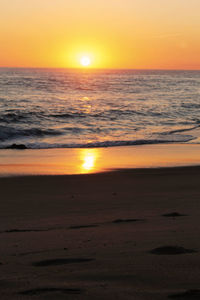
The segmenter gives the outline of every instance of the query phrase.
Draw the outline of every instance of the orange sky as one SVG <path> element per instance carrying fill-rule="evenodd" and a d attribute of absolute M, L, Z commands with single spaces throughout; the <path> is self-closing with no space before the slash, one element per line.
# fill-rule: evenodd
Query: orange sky
<path fill-rule="evenodd" d="M 200 0 L 78 0 L 0 0 L 0 66 L 31 67 L 79 67 L 80 55 L 89 55 L 92 59 L 92 67 L 103 68 L 126 68 L 183 69 L 200 69 Z"/>

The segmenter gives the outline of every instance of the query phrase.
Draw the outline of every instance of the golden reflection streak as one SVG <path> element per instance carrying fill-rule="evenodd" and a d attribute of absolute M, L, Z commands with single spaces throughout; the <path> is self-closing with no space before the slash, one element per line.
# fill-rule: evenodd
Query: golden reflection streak
<path fill-rule="evenodd" d="M 81 167 L 81 173 L 88 173 L 92 171 L 96 168 L 96 161 L 98 157 L 98 151 L 95 149 L 81 149 L 80 152 L 81 150 L 80 154 L 81 164 L 80 169 Z"/>
<path fill-rule="evenodd" d="M 89 101 L 91 99 L 88 97 L 84 96 L 83 98 L 82 96 L 82 101 Z"/>
<path fill-rule="evenodd" d="M 87 114 L 88 114 L 90 113 L 92 109 L 92 105 L 90 103 L 91 99 L 88 97 L 85 96 L 80 99 L 82 102 L 83 104 L 79 107 L 81 107 L 83 112 Z"/>

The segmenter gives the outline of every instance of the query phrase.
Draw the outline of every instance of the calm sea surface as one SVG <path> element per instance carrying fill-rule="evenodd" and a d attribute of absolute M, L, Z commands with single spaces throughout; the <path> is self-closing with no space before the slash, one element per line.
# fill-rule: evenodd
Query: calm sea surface
<path fill-rule="evenodd" d="M 0 71 L 0 148 L 6 148 L 16 144 L 22 144 L 29 148 L 49 148 L 94 147 L 167 143 L 200 143 L 200 71 L 146 71 L 142 70 L 104 71 L 52 69 L 2 69 Z"/>

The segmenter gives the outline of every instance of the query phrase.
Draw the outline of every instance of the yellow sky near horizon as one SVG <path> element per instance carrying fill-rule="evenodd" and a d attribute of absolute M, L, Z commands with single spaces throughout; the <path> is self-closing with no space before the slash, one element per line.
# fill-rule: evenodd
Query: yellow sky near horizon
<path fill-rule="evenodd" d="M 0 66 L 13 67 L 79 67 L 80 56 L 89 55 L 92 59 L 91 67 L 98 68 L 119 68 L 172 69 L 200 69 L 200 0 L 194 0 L 115 0 L 29 0 L 0 0 Z"/>

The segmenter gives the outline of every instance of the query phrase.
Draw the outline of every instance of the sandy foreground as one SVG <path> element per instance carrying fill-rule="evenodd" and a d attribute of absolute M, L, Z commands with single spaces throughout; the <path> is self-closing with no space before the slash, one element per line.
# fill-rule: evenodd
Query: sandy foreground
<path fill-rule="evenodd" d="M 0 299 L 104 299 L 148 299 L 152 300 L 161 299 L 200 299 L 200 220 L 200 167 L 184 167 L 179 168 L 126 170 L 104 173 L 85 175 L 57 176 L 33 176 L 6 178 L 0 178 L 0 191 L 1 195 L 0 208 L 0 235 L 1 239 L 0 256 Z"/>

